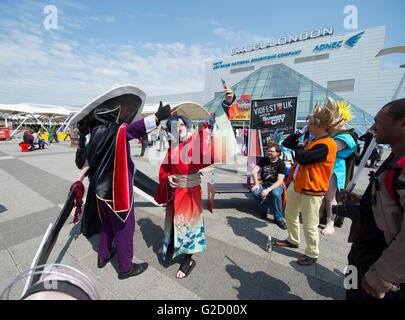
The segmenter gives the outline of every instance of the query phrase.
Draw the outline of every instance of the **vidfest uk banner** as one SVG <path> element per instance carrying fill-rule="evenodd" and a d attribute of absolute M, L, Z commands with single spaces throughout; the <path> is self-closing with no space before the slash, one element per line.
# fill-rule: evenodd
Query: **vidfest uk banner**
<path fill-rule="evenodd" d="M 256 157 L 262 157 L 267 156 L 267 143 L 272 141 L 278 143 L 283 140 L 289 135 L 295 131 L 297 103 L 297 97 L 291 97 L 287 98 L 281 98 L 258 100 L 253 100 L 251 105 L 249 139 L 249 156 Z"/>

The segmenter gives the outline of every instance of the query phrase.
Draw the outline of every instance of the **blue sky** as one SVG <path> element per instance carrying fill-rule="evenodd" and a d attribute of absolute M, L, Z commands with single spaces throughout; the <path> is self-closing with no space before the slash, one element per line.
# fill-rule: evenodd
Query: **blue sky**
<path fill-rule="evenodd" d="M 119 0 L 115 1 L 93 0 L 84 1 L 64 0 L 35 1 L 31 0 L 0 0 L 0 103 L 12 103 L 29 102 L 70 106 L 81 106 L 116 83 L 131 83 L 143 89 L 148 96 L 174 93 L 202 91 L 204 79 L 204 62 L 230 55 L 230 49 L 263 40 L 273 39 L 326 26 L 334 26 L 336 34 L 355 31 L 345 29 L 343 23 L 347 15 L 343 11 L 346 5 L 355 5 L 358 10 L 358 29 L 386 25 L 385 47 L 405 45 L 405 1 L 398 0 L 374 1 L 258 1 L 254 0 L 242 1 L 197 1 L 191 0 L 151 1 Z M 47 30 L 43 23 L 47 16 L 43 11 L 46 5 L 54 5 L 57 9 L 58 24 L 57 29 Z M 405 54 L 395 54 L 383 58 L 383 70 L 397 70 L 400 64 L 405 63 Z"/>

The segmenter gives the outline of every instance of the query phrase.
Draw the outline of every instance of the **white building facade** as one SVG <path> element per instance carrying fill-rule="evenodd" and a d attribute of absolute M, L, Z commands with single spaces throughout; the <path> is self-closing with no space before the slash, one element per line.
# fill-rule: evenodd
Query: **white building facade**
<path fill-rule="evenodd" d="M 284 36 L 279 39 L 249 45 L 232 49 L 229 56 L 211 61 L 205 62 L 205 71 L 204 90 L 200 92 L 151 97 L 147 98 L 147 103 L 156 103 L 161 100 L 170 102 L 181 101 L 194 101 L 202 105 L 207 103 L 223 92 L 221 78 L 225 80 L 229 86 L 233 86 L 256 70 L 263 66 L 282 63 L 360 108 L 373 116 L 386 103 L 391 101 L 405 72 L 405 70 L 399 68 L 395 71 L 382 71 L 381 57 L 375 57 L 379 51 L 384 48 L 385 30 L 384 26 L 335 35 L 333 26 L 331 26 Z M 405 97 L 405 88 L 401 88 L 398 98 Z"/>

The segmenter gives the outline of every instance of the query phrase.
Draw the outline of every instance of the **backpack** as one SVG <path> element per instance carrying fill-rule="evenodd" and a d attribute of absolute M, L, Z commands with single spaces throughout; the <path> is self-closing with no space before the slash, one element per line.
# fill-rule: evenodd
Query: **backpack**
<path fill-rule="evenodd" d="M 391 198 L 395 201 L 397 205 L 400 209 L 402 214 L 404 213 L 404 209 L 400 202 L 400 198 L 397 189 L 405 189 L 405 183 L 399 180 L 398 179 L 401 173 L 405 173 L 405 151 L 397 157 L 398 160 L 392 164 L 384 168 L 381 167 L 377 172 L 372 171 L 369 173 L 371 180 L 369 181 L 373 181 L 377 184 L 375 186 L 377 191 L 380 190 L 380 186 L 376 177 L 378 175 L 385 171 L 386 171 L 384 182 L 386 188 Z M 348 242 L 352 243 L 356 241 L 361 231 L 361 224 L 358 222 L 353 222 L 350 231 Z M 371 195 L 371 202 L 375 204 L 376 199 L 375 195 Z M 392 238 L 392 239 L 388 246 L 393 242 L 400 231 Z M 366 191 L 366 193 L 369 189 L 371 185 L 370 183 Z"/>
<path fill-rule="evenodd" d="M 400 158 L 393 164 L 387 167 L 386 171 L 385 180 L 385 184 L 387 191 L 391 197 L 401 209 L 402 212 L 404 212 L 404 208 L 402 207 L 397 189 L 401 188 L 405 188 L 405 184 L 398 179 L 401 173 L 405 173 L 405 154 L 402 153 Z"/>
<path fill-rule="evenodd" d="M 343 134 L 350 134 L 353 138 L 356 143 L 356 148 L 352 154 L 349 157 L 345 158 L 346 166 L 346 180 L 344 186 L 345 184 L 345 188 L 352 178 L 354 174 L 354 169 L 356 162 L 356 158 L 358 158 L 359 150 L 358 139 L 359 139 L 357 134 L 354 129 L 354 128 L 350 129 L 345 129 L 333 132 L 329 135 L 332 139 L 333 138 L 338 135 Z"/>

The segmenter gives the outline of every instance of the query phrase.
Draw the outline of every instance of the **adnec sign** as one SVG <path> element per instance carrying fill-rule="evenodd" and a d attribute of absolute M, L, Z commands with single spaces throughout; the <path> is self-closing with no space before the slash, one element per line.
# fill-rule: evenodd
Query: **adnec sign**
<path fill-rule="evenodd" d="M 343 40 L 340 41 L 338 41 L 326 43 L 318 45 L 317 44 L 313 50 L 314 51 L 321 51 L 329 49 L 341 48 L 343 44 Z M 365 31 L 362 32 L 357 34 L 351 37 L 344 42 L 348 47 L 354 47 L 355 44 L 359 41 L 361 37 L 365 32 Z"/>

